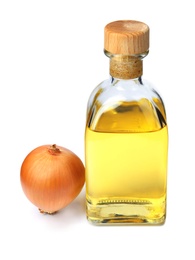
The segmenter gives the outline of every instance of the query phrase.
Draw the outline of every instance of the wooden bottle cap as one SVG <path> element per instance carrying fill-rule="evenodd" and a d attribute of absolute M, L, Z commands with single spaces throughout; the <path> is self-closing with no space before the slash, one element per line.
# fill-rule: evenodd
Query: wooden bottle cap
<path fill-rule="evenodd" d="M 134 55 L 143 53 L 149 50 L 149 26 L 144 23 L 138 21 L 128 20 L 120 20 L 118 21 L 112 22 L 108 24 L 105 26 L 104 35 L 104 49 L 108 52 L 113 54 Z"/>

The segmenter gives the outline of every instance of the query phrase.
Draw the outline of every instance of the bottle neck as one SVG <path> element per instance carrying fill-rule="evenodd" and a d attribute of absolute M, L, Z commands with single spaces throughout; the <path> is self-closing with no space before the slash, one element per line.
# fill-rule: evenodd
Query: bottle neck
<path fill-rule="evenodd" d="M 143 72 L 143 63 L 142 59 L 148 54 L 148 52 L 141 54 L 132 56 L 126 55 L 114 55 L 105 51 L 106 57 L 107 55 L 110 59 L 110 74 L 113 78 L 124 79 L 132 79 L 139 78 L 142 76 Z"/>

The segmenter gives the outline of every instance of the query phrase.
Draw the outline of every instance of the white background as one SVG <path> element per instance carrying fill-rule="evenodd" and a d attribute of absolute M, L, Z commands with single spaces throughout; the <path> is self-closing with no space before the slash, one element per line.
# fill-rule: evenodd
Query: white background
<path fill-rule="evenodd" d="M 194 109 L 194 48 L 195 44 L 194 29 L 195 22 L 193 1 L 112 0 L 96 1 L 86 0 L 56 1 L 0 0 L 0 174 L 1 178 L 0 185 L 0 259 L 41 259 L 147 259 L 195 259 L 194 242 L 195 225 L 194 182 L 195 169 Z M 143 21 L 150 26 L 150 52 L 144 61 L 144 77 L 154 83 L 164 99 L 167 112 L 169 128 L 169 152 L 167 220 L 165 225 L 152 227 L 144 226 L 133 226 L 99 227 L 88 224 L 85 214 L 85 193 L 84 189 L 73 203 L 57 214 L 52 216 L 40 214 L 35 206 L 28 201 L 20 186 L 20 168 L 23 160 L 30 151 L 39 145 L 55 143 L 73 150 L 84 161 L 84 133 L 86 108 L 88 97 L 97 84 L 109 76 L 109 62 L 103 51 L 103 32 L 105 24 L 118 19 L 131 19 Z"/>

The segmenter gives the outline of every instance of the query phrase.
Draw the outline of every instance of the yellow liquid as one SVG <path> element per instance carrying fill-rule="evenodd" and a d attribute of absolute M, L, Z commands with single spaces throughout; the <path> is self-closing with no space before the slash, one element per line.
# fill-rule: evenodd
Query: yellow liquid
<path fill-rule="evenodd" d="M 166 212 L 166 198 L 167 158 L 167 125 L 159 130 L 148 132 L 130 132 L 120 133 L 98 132 L 86 128 L 86 187 L 87 209 L 87 216 L 88 220 L 94 223 L 139 223 L 160 224 L 164 223 Z"/>

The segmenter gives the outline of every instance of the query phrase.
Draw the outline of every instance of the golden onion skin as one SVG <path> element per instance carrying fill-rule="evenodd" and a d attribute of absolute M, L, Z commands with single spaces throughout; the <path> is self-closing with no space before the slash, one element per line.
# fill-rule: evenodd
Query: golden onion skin
<path fill-rule="evenodd" d="M 40 212 L 48 213 L 52 213 L 56 212 L 65 207 L 75 199 L 82 189 L 84 185 L 85 181 L 85 169 L 83 164 L 79 157 L 71 151 L 63 147 L 54 145 L 43 145 L 36 148 L 29 153 L 24 160 L 21 167 L 20 175 L 20 179 L 23 191 L 28 199 L 36 206 L 40 209 Z"/>

